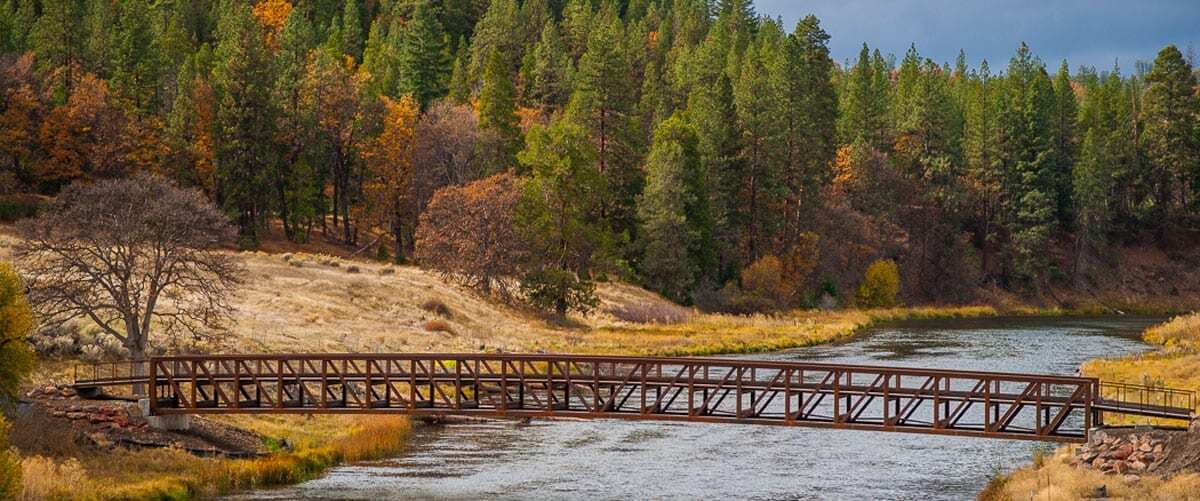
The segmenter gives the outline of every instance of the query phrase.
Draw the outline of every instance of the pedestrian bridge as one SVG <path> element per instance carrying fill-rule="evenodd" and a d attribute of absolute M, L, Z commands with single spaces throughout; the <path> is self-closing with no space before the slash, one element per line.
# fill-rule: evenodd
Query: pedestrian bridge
<path fill-rule="evenodd" d="M 797 426 L 1066 442 L 1085 442 L 1088 431 L 1112 414 L 1191 421 L 1196 399 L 1192 391 L 1104 382 L 1097 378 L 728 358 L 592 356 L 547 354 L 422 354 L 337 354 L 254 354 L 157 357 L 144 361 L 77 366 L 74 387 L 84 393 L 112 386 L 141 386 L 148 390 L 150 415 L 265 413 L 388 413 L 418 416 L 451 416 L 615 419 Z"/>

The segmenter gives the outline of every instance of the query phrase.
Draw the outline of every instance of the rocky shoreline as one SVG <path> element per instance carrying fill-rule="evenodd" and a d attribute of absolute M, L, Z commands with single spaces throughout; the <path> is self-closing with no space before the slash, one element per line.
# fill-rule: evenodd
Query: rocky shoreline
<path fill-rule="evenodd" d="M 135 402 L 109 399 L 103 400 L 83 399 L 70 387 L 47 386 L 29 391 L 23 400 L 24 412 L 37 419 L 48 419 L 63 425 L 74 433 L 77 441 L 94 448 L 105 449 L 120 447 L 135 449 L 144 448 L 176 448 L 200 456 L 243 457 L 254 457 L 261 454 L 262 436 L 209 419 L 194 418 L 190 429 L 183 431 L 165 431 L 152 428 Z"/>

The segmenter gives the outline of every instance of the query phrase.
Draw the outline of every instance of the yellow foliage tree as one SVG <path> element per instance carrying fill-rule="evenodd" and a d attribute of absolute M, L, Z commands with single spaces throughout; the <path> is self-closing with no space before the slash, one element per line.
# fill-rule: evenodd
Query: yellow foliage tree
<path fill-rule="evenodd" d="M 419 106 L 412 97 L 405 95 L 395 101 L 383 96 L 385 112 L 382 131 L 377 137 L 367 143 L 362 152 L 368 175 L 368 179 L 364 186 L 368 203 L 367 212 L 369 221 L 374 225 L 384 227 L 395 239 L 395 255 L 399 261 L 403 255 L 404 244 L 415 229 L 410 222 L 416 219 L 407 195 L 412 177 L 412 158 L 414 149 L 415 129 L 419 116 Z"/>
<path fill-rule="evenodd" d="M 882 308 L 895 306 L 900 288 L 900 278 L 897 265 L 893 260 L 876 260 L 870 264 L 865 273 L 864 278 L 857 292 L 855 300 L 857 306 L 863 308 Z"/>
<path fill-rule="evenodd" d="M 32 332 L 34 324 L 32 312 L 25 296 L 25 289 L 21 280 L 10 264 L 0 262 L 0 400 L 15 398 L 18 393 L 20 380 L 33 368 L 34 356 L 27 340 Z"/>
<path fill-rule="evenodd" d="M 292 3 L 286 0 L 264 0 L 257 3 L 253 8 L 253 14 L 258 21 L 263 26 L 267 45 L 273 50 L 278 49 L 279 37 L 286 22 L 293 8 Z"/>

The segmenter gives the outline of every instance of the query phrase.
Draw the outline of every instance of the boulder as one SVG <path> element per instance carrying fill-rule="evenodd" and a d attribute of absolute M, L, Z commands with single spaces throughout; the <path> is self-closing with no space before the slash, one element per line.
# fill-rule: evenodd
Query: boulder
<path fill-rule="evenodd" d="M 1132 455 L 1134 451 L 1132 444 L 1125 444 L 1111 451 L 1109 455 L 1112 459 L 1124 460 Z"/>

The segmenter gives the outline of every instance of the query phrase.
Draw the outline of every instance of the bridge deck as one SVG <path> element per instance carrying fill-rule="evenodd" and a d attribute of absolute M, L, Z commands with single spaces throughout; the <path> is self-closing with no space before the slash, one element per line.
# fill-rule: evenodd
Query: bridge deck
<path fill-rule="evenodd" d="M 154 358 L 147 362 L 86 368 L 76 379 L 77 388 L 141 384 L 150 386 L 153 414 L 262 413 L 398 413 L 418 415 L 607 418 L 807 426 L 1058 441 L 1083 441 L 1089 428 L 1100 423 L 1104 412 L 1189 420 L 1195 405 L 1193 392 L 1100 382 L 1093 378 L 720 358 L 620 357 L 552 355 L 462 354 L 310 354 L 302 355 L 233 355 Z"/>

